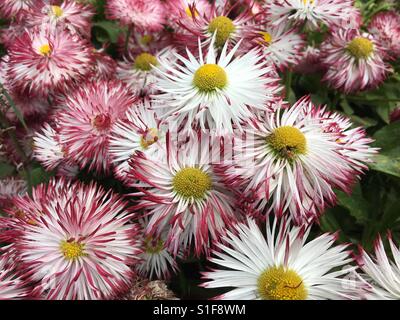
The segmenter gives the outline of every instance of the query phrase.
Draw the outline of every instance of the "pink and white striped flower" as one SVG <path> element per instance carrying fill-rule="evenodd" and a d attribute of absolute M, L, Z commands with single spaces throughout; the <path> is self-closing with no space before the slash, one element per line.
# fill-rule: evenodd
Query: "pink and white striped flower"
<path fill-rule="evenodd" d="M 133 26 L 142 31 L 158 32 L 162 30 L 166 21 L 165 7 L 160 0 L 154 0 L 150 1 L 144 0 L 108 0 L 106 4 L 106 14 L 109 19 L 119 20 L 124 25 Z"/>
<path fill-rule="evenodd" d="M 72 33 L 80 35 L 90 40 L 91 32 L 91 20 L 95 13 L 95 12 L 91 5 L 85 5 L 72 0 L 65 0 L 59 5 L 54 4 L 44 1 L 35 1 L 35 4 L 29 13 L 27 21 L 28 26 L 39 26 L 45 24 L 49 24 L 50 28 L 66 29 Z"/>
<path fill-rule="evenodd" d="M 130 167 L 129 163 L 136 151 L 141 151 L 149 158 L 156 160 L 161 160 L 165 155 L 166 149 L 165 142 L 165 137 L 167 129 L 161 123 L 157 114 L 157 110 L 152 109 L 151 104 L 147 98 L 143 101 L 130 107 L 126 113 L 126 118 L 119 120 L 115 125 L 111 133 L 109 148 L 109 152 L 115 167 L 115 173 L 117 177 L 123 181 L 128 182 L 127 172 Z"/>
<path fill-rule="evenodd" d="M 385 56 L 390 59 L 395 59 L 399 58 L 400 54 L 400 16 L 397 12 L 393 11 L 385 11 L 377 14 L 373 17 L 371 22 L 368 27 L 368 31 L 372 34 L 377 38 L 385 53 Z"/>
<path fill-rule="evenodd" d="M 247 223 L 241 223 L 236 226 L 233 231 L 228 231 L 222 242 L 216 244 L 217 248 L 209 262 L 219 265 L 220 269 L 214 268 L 209 272 L 204 273 L 204 279 L 209 280 L 201 285 L 207 288 L 235 288 L 215 298 L 217 299 L 246 300 L 336 300 L 359 299 L 362 285 L 355 280 L 345 279 L 346 276 L 353 275 L 356 268 L 350 265 L 353 261 L 350 250 L 347 250 L 347 245 L 334 245 L 336 234 L 323 234 L 308 242 L 307 240 L 311 227 L 290 227 L 290 221 L 285 220 L 278 224 L 276 218 L 271 224 L 267 220 L 266 234 L 262 233 L 254 220 L 248 219 Z"/>
<path fill-rule="evenodd" d="M 276 26 L 272 26 L 268 25 L 263 31 L 259 32 L 260 36 L 255 39 L 256 43 L 261 49 L 266 59 L 277 67 L 278 69 L 283 70 L 298 63 L 302 59 L 303 55 L 302 51 L 306 43 L 302 34 L 300 34 L 296 28 L 288 28 L 283 24 Z"/>
<path fill-rule="evenodd" d="M 110 160 L 108 149 L 111 130 L 117 121 L 125 117 L 126 111 L 135 103 L 136 98 L 124 84 L 118 81 L 101 81 L 86 84 L 74 92 L 72 92 L 65 98 L 65 109 L 58 114 L 60 142 L 64 146 L 68 156 L 83 168 L 88 165 L 90 169 L 107 172 L 110 168 Z"/>
<path fill-rule="evenodd" d="M 285 25 L 289 22 L 296 24 L 306 23 L 308 27 L 316 29 L 323 23 L 329 27 L 342 26 L 344 21 L 346 23 L 354 17 L 354 0 L 272 0 L 270 1 L 265 1 L 265 7 L 269 20 L 273 22 L 274 25 Z"/>
<path fill-rule="evenodd" d="M 20 15 L 26 10 L 28 10 L 32 8 L 34 4 L 37 0 L 0 0 L 0 17 L 7 18 L 5 19 L 15 18 L 19 18 Z"/>
<path fill-rule="evenodd" d="M 46 96 L 50 93 L 59 90 L 63 90 L 65 86 L 77 81 L 83 80 L 89 73 L 93 59 L 91 50 L 88 44 L 76 36 L 70 35 L 67 31 L 59 30 L 51 30 L 46 27 L 28 30 L 22 36 L 18 37 L 10 47 L 9 51 L 8 80 L 11 84 L 16 86 L 22 91 L 26 90 L 35 94 Z"/>
<path fill-rule="evenodd" d="M 362 248 L 360 248 L 360 255 L 357 260 L 358 263 L 362 271 L 361 276 L 368 285 L 367 300 L 400 300 L 400 251 L 394 242 L 390 233 L 389 236 L 389 244 L 390 246 L 392 259 L 390 259 L 386 253 L 381 236 L 375 241 L 375 256 L 370 255 Z"/>
<path fill-rule="evenodd" d="M 366 33 L 362 33 L 358 30 L 352 29 L 340 29 L 332 31 L 331 35 L 321 46 L 321 61 L 326 66 L 327 70 L 323 80 L 327 82 L 331 86 L 346 93 L 350 93 L 375 88 L 384 81 L 391 70 L 389 66 L 383 61 L 384 53 L 376 38 Z"/>
<path fill-rule="evenodd" d="M 25 219 L 19 219 L 21 234 L 15 241 L 19 260 L 18 269 L 29 277 L 34 286 L 33 291 L 43 299 L 76 299 L 80 300 L 93 299 L 110 299 L 129 290 L 133 276 L 132 267 L 137 260 L 140 253 L 137 235 L 138 226 L 129 222 L 133 215 L 125 209 L 126 205 L 119 197 L 92 184 L 86 186 L 79 183 L 68 183 L 63 180 L 51 180 L 48 186 L 42 185 L 35 188 L 31 197 L 23 197 L 15 199 L 15 206 L 25 213 Z"/>
<path fill-rule="evenodd" d="M 143 231 L 141 239 L 142 247 L 142 252 L 140 256 L 141 260 L 136 266 L 136 269 L 139 274 L 144 277 L 160 279 L 168 279 L 170 276 L 178 271 L 178 266 L 175 258 L 170 252 L 166 245 L 166 241 L 168 236 L 168 228 L 165 228 L 157 237 L 146 235 Z M 141 227 L 146 230 L 148 223 L 148 218 L 145 217 L 140 220 Z M 181 253 L 179 252 L 177 256 L 180 257 Z"/>
<path fill-rule="evenodd" d="M 147 157 L 141 152 L 137 152 L 133 157 L 131 168 L 129 172 L 130 179 L 138 182 L 131 185 L 140 191 L 131 195 L 139 198 L 136 210 L 144 209 L 149 219 L 145 232 L 151 236 L 159 236 L 167 229 L 166 247 L 176 256 L 181 249 L 187 254 L 194 244 L 194 253 L 197 257 L 202 253 L 208 253 L 212 241 L 219 238 L 232 224 L 240 216 L 235 210 L 235 199 L 231 191 L 225 187 L 215 171 L 214 165 L 210 161 L 210 152 L 208 143 L 195 140 L 193 139 L 180 148 L 175 142 L 167 145 L 168 153 L 164 161 L 157 161 Z"/>
<path fill-rule="evenodd" d="M 197 3 L 195 3 L 189 8 L 190 16 L 188 20 L 188 12 L 182 13 L 178 24 L 181 28 L 177 31 L 176 40 L 185 46 L 195 50 L 197 41 L 200 38 L 203 43 L 207 44 L 211 42 L 215 33 L 214 44 L 217 49 L 222 49 L 226 43 L 230 48 L 243 39 L 245 41 L 252 39 L 254 35 L 253 15 L 249 9 L 245 10 L 234 18 L 231 19 L 230 14 L 237 5 L 232 6 L 228 0 L 223 0 L 221 4 L 213 3 L 211 9 L 201 14 L 195 14 L 202 9 L 197 9 Z"/>
<path fill-rule="evenodd" d="M 297 225 L 306 224 L 315 221 L 327 206 L 335 204 L 336 198 L 333 188 L 338 188 L 350 193 L 353 182 L 366 168 L 365 162 L 370 162 L 369 157 L 377 151 L 367 146 L 372 140 L 365 138 L 365 132 L 360 129 L 349 129 L 350 122 L 346 121 L 341 130 L 329 130 L 332 126 L 336 125 L 335 116 L 315 107 L 306 96 L 289 108 L 278 107 L 276 111 L 267 113 L 263 116 L 249 122 L 245 138 L 238 136 L 236 142 L 235 166 L 231 166 L 225 173 L 226 182 L 235 181 L 240 181 L 240 191 L 243 197 L 247 199 L 258 212 L 267 213 L 272 212 L 281 217 L 287 211 Z"/>

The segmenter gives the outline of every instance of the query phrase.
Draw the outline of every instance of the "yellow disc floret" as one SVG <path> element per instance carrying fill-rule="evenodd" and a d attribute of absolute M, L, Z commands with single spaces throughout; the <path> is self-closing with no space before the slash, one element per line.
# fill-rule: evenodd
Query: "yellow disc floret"
<path fill-rule="evenodd" d="M 205 92 L 211 92 L 217 89 L 222 89 L 226 86 L 228 81 L 226 72 L 223 68 L 215 64 L 205 64 L 198 69 L 195 73 L 193 83 L 200 91 Z"/>
<path fill-rule="evenodd" d="M 78 258 L 86 255 L 84 252 L 84 244 L 72 241 L 62 241 L 60 245 L 60 249 L 65 258 L 69 260 L 74 260 Z"/>
<path fill-rule="evenodd" d="M 209 175 L 205 172 L 198 168 L 193 167 L 189 167 L 180 170 L 173 179 L 173 188 L 176 193 L 184 198 L 189 199 L 197 199 L 195 200 L 203 199 L 208 191 L 212 189 L 212 181 Z"/>
<path fill-rule="evenodd" d="M 282 267 L 272 267 L 268 269 L 261 274 L 258 279 L 258 292 L 260 297 L 265 300 L 303 300 L 307 299 L 307 290 L 301 277 L 294 271 L 290 269 L 287 269 L 281 266 Z"/>
<path fill-rule="evenodd" d="M 52 50 L 49 44 L 45 44 L 41 46 L 40 46 L 38 50 L 41 55 L 45 56 L 49 56 L 51 54 Z"/>
<path fill-rule="evenodd" d="M 261 36 L 262 35 L 264 42 L 264 43 L 269 44 L 272 42 L 272 35 L 270 33 L 266 32 L 260 32 Z"/>
<path fill-rule="evenodd" d="M 267 142 L 273 150 L 283 157 L 290 159 L 299 154 L 305 154 L 307 151 L 307 142 L 304 134 L 297 128 L 290 126 L 283 126 L 275 129 L 267 138 Z"/>
<path fill-rule="evenodd" d="M 64 12 L 63 13 L 63 9 L 60 6 L 54 5 L 52 7 L 51 5 L 51 10 L 54 16 L 58 18 L 62 16 Z"/>
<path fill-rule="evenodd" d="M 144 240 L 144 244 L 145 250 L 147 253 L 156 254 L 161 252 L 164 248 L 164 241 L 160 239 L 155 239 L 149 236 Z"/>
<path fill-rule="evenodd" d="M 374 45 L 372 41 L 366 38 L 362 37 L 356 37 L 347 45 L 347 49 L 350 53 L 353 56 L 358 59 L 365 59 L 367 58 L 373 53 L 374 49 Z"/>
<path fill-rule="evenodd" d="M 142 71 L 148 71 L 152 70 L 153 66 L 157 66 L 158 65 L 158 61 L 156 57 L 148 53 L 143 53 L 139 55 L 138 55 L 135 60 L 134 65 L 135 68 Z"/>
<path fill-rule="evenodd" d="M 231 35 L 236 29 L 235 25 L 234 24 L 230 18 L 224 16 L 221 16 L 214 18 L 210 23 L 208 27 L 208 31 L 213 34 L 216 32 L 215 46 L 220 47 L 224 46 L 225 42 L 229 39 Z"/>

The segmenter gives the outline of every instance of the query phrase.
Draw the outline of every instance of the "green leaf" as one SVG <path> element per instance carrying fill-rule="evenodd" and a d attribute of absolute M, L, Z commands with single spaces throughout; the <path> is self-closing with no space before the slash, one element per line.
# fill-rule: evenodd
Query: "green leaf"
<path fill-rule="evenodd" d="M 14 170 L 14 167 L 12 165 L 5 163 L 0 163 L 0 178 L 4 178 L 9 176 L 13 174 Z"/>
<path fill-rule="evenodd" d="M 381 149 L 378 155 L 374 157 L 374 163 L 369 166 L 374 170 L 382 172 L 399 177 L 400 177 L 400 147 L 399 143 L 400 139 L 400 123 L 393 123 L 376 132 L 374 136 L 375 141 L 374 146 Z"/>
<path fill-rule="evenodd" d="M 109 41 L 112 43 L 117 43 L 119 35 L 123 30 L 115 22 L 109 21 L 99 21 L 101 22 L 97 22 L 93 23 L 93 26 L 96 37 L 98 41 L 103 43 Z"/>
<path fill-rule="evenodd" d="M 338 200 L 338 203 L 349 211 L 350 215 L 354 217 L 358 223 L 365 224 L 368 220 L 369 206 L 367 201 L 364 198 L 362 192 L 361 187 L 359 183 L 357 183 L 352 192 L 351 195 L 347 195 L 347 194 L 341 191 L 336 192 Z"/>

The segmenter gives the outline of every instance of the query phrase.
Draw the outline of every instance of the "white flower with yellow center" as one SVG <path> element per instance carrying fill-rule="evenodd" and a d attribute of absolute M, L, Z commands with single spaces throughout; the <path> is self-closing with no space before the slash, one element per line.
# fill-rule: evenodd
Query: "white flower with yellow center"
<path fill-rule="evenodd" d="M 266 65 L 258 51 L 252 50 L 242 56 L 233 58 L 240 44 L 239 42 L 228 54 L 226 43 L 218 59 L 214 50 L 215 34 L 209 46 L 208 54 L 204 56 L 199 42 L 199 59 L 195 58 L 191 52 L 187 50 L 188 59 L 178 54 L 178 61 L 170 65 L 161 64 L 161 68 L 157 68 L 159 78 L 156 85 L 161 93 L 153 95 L 154 102 L 163 108 L 167 108 L 165 115 L 169 120 L 171 127 L 178 127 L 184 123 L 185 129 L 190 130 L 192 125 L 198 125 L 203 129 L 207 128 L 219 131 L 232 131 L 234 126 L 241 127 L 241 122 L 247 120 L 256 112 L 266 110 L 266 105 L 273 100 L 279 91 L 278 80 L 274 71 L 273 67 Z"/>
<path fill-rule="evenodd" d="M 149 157 L 155 159 L 161 159 L 165 152 L 165 134 L 166 128 L 163 128 L 157 116 L 157 111 L 152 109 L 150 103 L 147 99 L 135 105 L 126 112 L 126 119 L 118 121 L 112 130 L 109 147 L 109 152 L 116 169 L 115 172 L 118 178 L 124 181 L 128 178 L 126 172 L 129 168 L 129 161 L 137 150 L 144 153 Z"/>
<path fill-rule="evenodd" d="M 226 179 L 233 182 L 243 180 L 240 195 L 250 201 L 256 210 L 267 214 L 272 212 L 279 216 L 288 213 L 294 222 L 300 225 L 316 220 L 328 205 L 336 204 L 335 188 L 351 193 L 351 187 L 359 174 L 366 168 L 361 164 L 367 161 L 374 151 L 367 146 L 371 141 L 365 138 L 365 132 L 345 130 L 327 130 L 328 125 L 333 123 L 328 121 L 329 114 L 325 114 L 312 104 L 309 97 L 305 97 L 289 108 L 279 108 L 274 112 L 267 113 L 263 116 L 248 122 L 245 139 L 241 135 L 237 135 L 235 161 L 236 165 L 225 172 Z M 359 144 L 353 141 L 354 136 L 362 139 Z"/>
<path fill-rule="evenodd" d="M 19 197 L 15 199 L 16 210 L 23 212 L 23 216 L 15 218 L 21 231 L 14 240 L 18 248 L 19 268 L 28 278 L 33 287 L 33 292 L 42 299 L 57 300 L 88 300 L 111 299 L 129 290 L 133 276 L 133 266 L 138 260 L 140 252 L 138 238 L 138 226 L 132 223 L 133 214 L 125 209 L 126 205 L 117 195 L 105 191 L 94 184 L 86 185 L 79 183 L 71 183 L 61 179 L 50 181 L 48 185 L 40 185 L 34 188 L 31 197 Z"/>
<path fill-rule="evenodd" d="M 377 38 L 367 33 L 363 33 L 355 29 L 340 29 L 332 31 L 330 36 L 321 46 L 321 62 L 328 68 L 323 79 L 328 82 L 330 86 L 345 93 L 351 93 L 375 88 L 385 80 L 392 69 L 384 60 L 385 54 Z"/>
<path fill-rule="evenodd" d="M 309 27 L 316 28 L 322 23 L 330 27 L 339 25 L 343 23 L 343 21 L 349 21 L 354 15 L 354 0 L 274 0 L 270 1 L 266 1 L 265 7 L 270 21 L 273 21 L 274 26 L 282 24 L 286 25 L 288 21 L 292 21 L 297 24 L 298 23 L 306 22 Z"/>
<path fill-rule="evenodd" d="M 266 30 L 260 32 L 260 40 L 258 41 L 267 60 L 273 63 L 278 69 L 283 69 L 291 65 L 295 65 L 303 56 L 302 50 L 306 43 L 305 42 L 303 35 L 300 34 L 296 28 L 288 28 L 283 24 L 273 27 L 267 26 Z"/>
<path fill-rule="evenodd" d="M 162 50 L 153 54 L 145 51 L 135 54 L 130 53 L 124 60 L 119 62 L 117 68 L 117 77 L 127 84 L 135 94 L 145 94 L 154 93 L 156 89 L 155 87 L 155 83 L 157 79 L 155 67 L 159 67 L 161 62 L 167 65 L 172 64 L 176 59 L 174 55 L 175 49 L 167 47 Z"/>
<path fill-rule="evenodd" d="M 131 186 L 136 188 L 140 191 L 132 195 L 138 196 L 137 210 L 144 210 L 149 218 L 149 222 L 146 228 L 146 234 L 157 237 L 167 230 L 165 244 L 169 251 L 175 255 L 181 250 L 189 252 L 192 246 L 196 256 L 209 251 L 212 240 L 218 239 L 237 218 L 237 214 L 235 210 L 235 199 L 232 193 L 222 182 L 216 172 L 215 167 L 210 161 L 210 153 L 207 143 L 201 143 L 194 138 L 185 145 L 179 146 L 172 142 L 167 145 L 168 152 L 162 160 L 155 160 L 148 157 L 142 152 L 138 152 L 134 155 L 128 177 L 130 181 L 136 181 Z M 212 159 L 216 159 L 214 153 Z"/>
<path fill-rule="evenodd" d="M 236 226 L 234 232 L 228 231 L 222 242 L 217 244 L 217 249 L 210 261 L 223 268 L 203 273 L 204 279 L 209 280 L 202 285 L 207 288 L 235 288 L 217 297 L 218 299 L 241 300 L 296 300 L 357 299 L 361 292 L 359 284 L 354 280 L 343 278 L 353 273 L 355 268 L 347 265 L 353 261 L 345 245 L 334 245 L 336 236 L 332 234 L 324 234 L 306 243 L 311 227 L 290 227 L 290 221 L 284 221 L 278 226 L 276 220 L 272 223 L 267 223 L 265 238 L 254 220 L 248 219 L 247 223 L 241 223 Z"/>

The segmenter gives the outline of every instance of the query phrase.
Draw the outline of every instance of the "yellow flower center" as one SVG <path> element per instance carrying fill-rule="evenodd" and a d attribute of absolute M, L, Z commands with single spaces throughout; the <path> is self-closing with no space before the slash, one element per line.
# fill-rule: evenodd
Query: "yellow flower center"
<path fill-rule="evenodd" d="M 208 31 L 213 34 L 217 31 L 216 36 L 215 45 L 218 47 L 222 47 L 225 43 L 230 37 L 232 33 L 236 30 L 236 28 L 231 19 L 227 17 L 223 16 L 219 16 L 219 17 L 214 18 L 210 23 L 208 27 Z"/>
<path fill-rule="evenodd" d="M 65 258 L 69 260 L 74 260 L 78 258 L 86 255 L 84 252 L 84 244 L 72 241 L 62 241 L 60 245 L 60 249 Z"/>
<path fill-rule="evenodd" d="M 63 9 L 60 6 L 54 5 L 52 7 L 51 5 L 51 10 L 54 16 L 56 16 L 58 18 L 62 16 L 64 12 L 63 13 Z"/>
<path fill-rule="evenodd" d="M 272 35 L 270 33 L 266 32 L 260 32 L 261 36 L 262 34 L 263 39 L 266 44 L 270 44 L 272 41 Z"/>
<path fill-rule="evenodd" d="M 142 136 L 140 142 L 142 149 L 146 150 L 152 145 L 157 142 L 159 138 L 158 135 L 158 130 L 155 128 L 151 128 L 147 130 L 146 131 Z"/>
<path fill-rule="evenodd" d="M 215 64 L 205 64 L 198 69 L 195 73 L 193 83 L 200 91 L 205 92 L 209 92 L 213 91 L 217 89 L 222 89 L 226 86 L 228 81 L 226 72 L 223 68 Z"/>
<path fill-rule="evenodd" d="M 155 239 L 150 236 L 149 236 L 144 240 L 144 244 L 145 250 L 147 253 L 156 254 L 161 252 L 164 248 L 164 241 L 160 239 Z"/>
<path fill-rule="evenodd" d="M 148 53 L 143 53 L 139 55 L 138 55 L 135 60 L 134 65 L 135 68 L 142 71 L 148 71 L 152 70 L 153 66 L 157 66 L 158 65 L 158 61 L 156 57 Z"/>
<path fill-rule="evenodd" d="M 38 51 L 39 51 L 40 54 L 44 56 L 49 56 L 51 54 L 52 50 L 49 44 L 45 44 L 41 46 L 40 46 Z"/>
<path fill-rule="evenodd" d="M 143 45 L 147 45 L 152 42 L 153 38 L 153 36 L 148 34 L 143 36 L 142 36 L 140 40 L 140 41 Z"/>
<path fill-rule="evenodd" d="M 188 199 L 194 198 L 195 199 L 203 199 L 205 196 L 207 191 L 211 190 L 212 186 L 212 181 L 209 175 L 205 172 L 198 168 L 190 167 L 181 170 L 177 173 L 173 179 L 173 187 L 175 192 L 185 198 Z"/>
<path fill-rule="evenodd" d="M 307 5 L 308 4 L 313 5 L 314 4 L 314 0 L 302 0 L 303 4 L 303 5 Z"/>
<path fill-rule="evenodd" d="M 372 41 L 366 38 L 362 37 L 356 37 L 348 44 L 347 48 L 351 55 L 358 59 L 363 59 L 367 58 L 372 54 L 374 50 L 374 46 Z"/>
<path fill-rule="evenodd" d="M 306 300 L 308 295 L 307 290 L 302 279 L 295 271 L 286 268 L 282 267 L 272 267 L 263 272 L 258 279 L 258 291 L 261 298 L 265 300 Z"/>
<path fill-rule="evenodd" d="M 281 156 L 288 159 L 293 159 L 296 155 L 301 154 L 305 154 L 307 151 L 307 144 L 306 139 L 303 133 L 297 128 L 290 126 L 283 126 L 275 129 L 267 138 L 267 142 L 271 147 L 275 151 Z"/>

